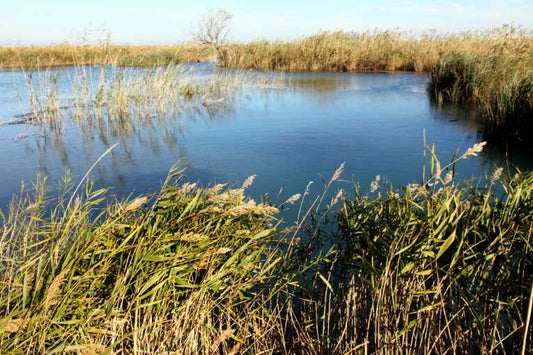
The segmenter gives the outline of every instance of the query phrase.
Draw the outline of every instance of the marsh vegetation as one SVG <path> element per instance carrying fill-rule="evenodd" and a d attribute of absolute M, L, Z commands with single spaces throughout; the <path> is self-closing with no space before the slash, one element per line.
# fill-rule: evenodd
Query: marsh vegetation
<path fill-rule="evenodd" d="M 58 125 L 63 120 L 74 120 L 80 124 L 91 124 L 104 121 L 108 123 L 119 122 L 131 126 L 154 117 L 174 117 L 189 109 L 225 105 L 233 100 L 243 87 L 273 88 L 284 84 L 286 78 L 280 74 L 258 76 L 248 71 L 238 70 L 227 72 L 206 73 L 191 67 L 176 65 L 155 66 L 148 68 L 124 68 L 116 64 L 98 67 L 82 65 L 76 65 L 67 73 L 51 69 L 24 72 L 25 85 L 24 89 L 27 93 L 27 102 L 20 103 L 30 108 L 30 112 L 19 116 L 28 121 Z"/>
<path fill-rule="evenodd" d="M 181 171 L 174 167 L 159 192 L 123 201 L 107 199 L 105 190 L 95 190 L 91 183 L 75 184 L 67 177 L 61 183 L 60 194 L 51 199 L 42 180 L 24 191 L 11 204 L 0 231 L 2 256 L 0 303 L 0 347 L 4 353 L 164 353 L 178 351 L 185 354 L 236 353 L 445 353 L 451 351 L 473 353 L 519 352 L 530 349 L 532 339 L 528 324 L 531 315 L 532 277 L 533 175 L 519 172 L 510 178 L 499 168 L 484 185 L 453 181 L 453 163 L 443 167 L 429 148 L 431 176 L 420 184 L 397 189 L 381 186 L 377 177 L 368 195 L 362 195 L 355 187 L 355 198 L 339 193 L 330 201 L 304 193 L 275 206 L 267 202 L 258 203 L 244 195 L 254 178 L 250 177 L 239 188 L 220 185 L 202 188 L 194 184 L 180 182 Z M 299 219 L 288 225 L 275 218 L 280 209 L 299 209 Z M 341 165 L 325 185 L 325 190 L 333 189 L 343 170 Z M 458 159 L 465 159 L 481 152 L 483 143 L 466 150 Z"/>
<path fill-rule="evenodd" d="M 0 68 L 42 68 L 58 66 L 83 65 L 105 65 L 114 64 L 122 66 L 130 66 L 145 67 L 161 65 L 172 65 L 213 60 L 215 56 L 210 48 L 194 44 L 187 44 L 167 46 L 137 46 L 115 45 L 110 43 L 81 45 L 65 43 L 60 45 L 27 47 L 0 47 Z"/>

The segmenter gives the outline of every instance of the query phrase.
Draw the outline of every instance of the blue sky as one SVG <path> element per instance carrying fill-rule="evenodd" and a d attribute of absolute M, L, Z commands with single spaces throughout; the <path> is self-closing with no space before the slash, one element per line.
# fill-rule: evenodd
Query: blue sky
<path fill-rule="evenodd" d="M 186 41 L 192 25 L 208 8 L 223 8 L 234 14 L 232 40 L 247 41 L 254 39 L 290 39 L 328 29 L 362 30 L 377 28 L 401 28 L 420 32 L 427 29 L 435 29 L 441 32 L 454 32 L 466 30 L 482 30 L 505 24 L 521 25 L 529 29 L 533 29 L 533 0 L 490 0 L 482 1 L 436 0 L 432 1 L 404 0 L 395 1 L 389 0 L 358 1 L 354 0 L 264 0 L 258 1 L 246 0 L 199 0 L 193 1 L 171 0 L 3 0 L 0 15 L 0 45 L 37 45 L 79 40 L 85 30 L 93 40 L 101 36 L 99 29 L 105 29 L 111 33 L 113 42 L 133 44 L 166 44 Z"/>

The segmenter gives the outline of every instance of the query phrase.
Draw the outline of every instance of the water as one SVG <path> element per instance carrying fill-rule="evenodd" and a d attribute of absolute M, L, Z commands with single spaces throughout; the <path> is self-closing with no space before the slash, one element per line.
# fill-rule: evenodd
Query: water
<path fill-rule="evenodd" d="M 249 194 L 256 198 L 266 194 L 274 201 L 280 202 L 291 194 L 303 192 L 309 181 L 314 181 L 314 191 L 321 191 L 321 180 L 327 180 L 342 162 L 347 163 L 342 181 L 336 188 L 350 188 L 350 181 L 357 181 L 365 190 L 378 173 L 396 186 L 419 181 L 422 173 L 423 151 L 423 133 L 425 129 L 428 142 L 435 142 L 441 160 L 448 161 L 458 148 L 463 150 L 482 140 L 479 126 L 471 118 L 472 113 L 460 108 L 433 106 L 426 92 L 427 76 L 418 74 L 354 73 L 293 73 L 288 84 L 274 89 L 247 88 L 230 104 L 216 112 L 210 112 L 205 108 L 123 129 L 115 127 L 87 127 L 67 120 L 60 132 L 31 124 L 0 125 L 0 206 L 5 207 L 13 194 L 20 190 L 21 181 L 32 182 L 38 174 L 45 174 L 53 186 L 68 168 L 78 180 L 109 146 L 119 142 L 118 147 L 97 166 L 91 175 L 98 187 L 110 187 L 112 193 L 121 196 L 151 192 L 157 189 L 171 166 L 178 162 L 186 169 L 186 179 L 195 181 L 240 183 L 252 174 L 258 174 Z M 18 71 L 0 71 L 0 121 L 11 121 L 28 110 L 23 72 Z M 533 166 L 533 159 L 517 154 L 507 156 L 496 148 L 489 148 L 479 156 L 460 163 L 457 170 L 460 179 L 488 175 L 497 166 L 513 164 L 527 170 Z M 70 89 L 67 78 L 72 68 L 57 69 L 60 95 L 68 95 Z M 202 65 L 207 71 L 215 69 Z"/>

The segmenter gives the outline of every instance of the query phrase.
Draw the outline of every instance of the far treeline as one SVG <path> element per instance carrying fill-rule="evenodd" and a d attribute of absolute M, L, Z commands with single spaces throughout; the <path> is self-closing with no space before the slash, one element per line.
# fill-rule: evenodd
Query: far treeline
<path fill-rule="evenodd" d="M 436 102 L 471 104 L 479 109 L 484 120 L 486 137 L 529 148 L 528 143 L 533 137 L 533 36 L 531 32 L 511 26 L 504 26 L 485 32 L 469 32 L 447 35 L 439 35 L 434 32 L 416 36 L 408 32 L 386 30 L 382 31 L 352 32 L 341 31 L 320 33 L 294 41 L 256 41 L 244 44 L 228 43 L 227 38 L 231 16 L 223 11 L 224 19 L 203 18 L 199 25 L 199 32 L 193 35 L 194 43 L 171 46 L 133 46 L 103 45 L 0 48 L 0 67 L 35 67 L 80 64 L 96 65 L 109 64 L 128 66 L 149 66 L 217 60 L 219 66 L 261 70 L 284 71 L 331 71 L 335 72 L 362 71 L 405 71 L 430 73 L 428 91 Z M 213 28 L 222 29 L 222 33 L 212 33 Z"/>

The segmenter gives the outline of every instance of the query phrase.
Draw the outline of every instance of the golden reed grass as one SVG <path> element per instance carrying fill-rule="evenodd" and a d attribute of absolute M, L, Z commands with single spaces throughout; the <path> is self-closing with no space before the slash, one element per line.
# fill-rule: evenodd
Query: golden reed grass
<path fill-rule="evenodd" d="M 131 46 L 106 44 L 100 45 L 78 45 L 63 44 L 51 46 L 17 47 L 0 47 L 0 68 L 35 68 L 57 66 L 82 65 L 101 65 L 114 64 L 124 66 L 150 66 L 209 61 L 215 58 L 214 51 L 208 47 L 194 44 L 187 44 L 163 46 Z"/>
<path fill-rule="evenodd" d="M 223 66 L 267 70 L 302 71 L 402 71 L 430 72 L 440 60 L 452 54 L 463 53 L 480 56 L 493 54 L 503 49 L 507 49 L 509 53 L 516 49 L 520 49 L 518 53 L 529 53 L 533 48 L 533 40 L 530 33 L 524 30 L 510 27 L 502 27 L 486 32 L 466 32 L 457 34 L 441 35 L 431 31 L 421 35 L 415 35 L 409 32 L 392 30 L 379 30 L 363 32 L 333 31 L 326 31 L 297 40 L 289 41 L 256 41 L 245 44 L 235 44 L 227 46 L 227 54 L 225 61 L 219 64 Z"/>
<path fill-rule="evenodd" d="M 278 206 L 255 202 L 244 195 L 253 178 L 247 179 L 239 189 L 223 185 L 201 188 L 196 184 L 180 183 L 181 171 L 174 167 L 159 192 L 128 201 L 107 200 L 104 190 L 94 190 L 89 182 L 80 195 L 67 175 L 54 199 L 46 198 L 46 185 L 41 180 L 13 201 L 0 229 L 0 349 L 1 353 L 144 354 L 232 354 L 245 353 L 322 354 L 523 353 L 533 350 L 530 328 L 533 245 L 533 173 L 519 173 L 510 178 L 499 169 L 483 184 L 448 179 L 455 163 L 481 152 L 484 144 L 477 144 L 448 164 L 440 164 L 433 148 L 429 148 L 430 176 L 415 184 L 397 189 L 381 187 L 377 178 L 371 193 L 363 195 L 357 187 L 352 195 L 338 194 L 339 200 L 322 209 L 323 195 L 312 198 L 307 192 L 302 196 L 294 196 Z M 299 199 L 311 206 L 294 225 L 285 228 L 272 214 Z M 326 191 L 342 174 L 342 165 L 325 185 Z"/>

